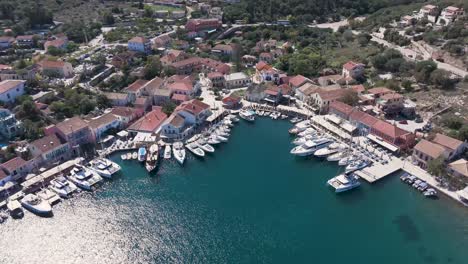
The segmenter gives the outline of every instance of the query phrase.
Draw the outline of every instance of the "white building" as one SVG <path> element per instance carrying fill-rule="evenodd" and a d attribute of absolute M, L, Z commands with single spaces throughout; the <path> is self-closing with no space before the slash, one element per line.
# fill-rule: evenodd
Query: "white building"
<path fill-rule="evenodd" d="M 128 41 L 128 50 L 133 51 L 145 53 L 147 54 L 151 52 L 151 42 L 147 39 L 143 37 L 134 37 Z"/>
<path fill-rule="evenodd" d="M 224 76 L 225 82 L 225 86 L 227 89 L 231 89 L 250 86 L 249 85 L 252 83 L 252 79 L 246 74 L 242 72 L 239 72 L 230 74 Z"/>
<path fill-rule="evenodd" d="M 24 88 L 26 81 L 22 80 L 6 80 L 1 82 L 0 83 L 0 101 L 6 103 L 13 103 L 17 97 L 23 95 L 24 93 Z"/>
<path fill-rule="evenodd" d="M 459 17 L 464 15 L 464 11 L 463 8 L 460 8 L 452 6 L 448 6 L 442 10 L 441 14 L 438 19 L 437 22 L 438 25 L 447 25 L 453 22 Z"/>

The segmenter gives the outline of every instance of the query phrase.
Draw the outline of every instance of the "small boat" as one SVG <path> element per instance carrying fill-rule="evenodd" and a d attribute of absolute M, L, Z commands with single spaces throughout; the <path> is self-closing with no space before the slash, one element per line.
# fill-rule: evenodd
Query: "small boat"
<path fill-rule="evenodd" d="M 217 131 L 216 129 L 216 133 L 221 136 L 224 137 L 229 137 L 230 135 L 230 134 L 226 132 L 222 129 L 218 129 Z"/>
<path fill-rule="evenodd" d="M 345 151 L 342 151 L 338 152 L 327 157 L 327 161 L 331 161 L 331 162 L 335 161 L 339 161 L 344 158 L 348 156 L 347 152 Z"/>
<path fill-rule="evenodd" d="M 252 122 L 255 120 L 255 113 L 253 111 L 249 110 L 242 109 L 241 111 L 240 109 L 239 115 L 241 118 L 247 121 Z"/>
<path fill-rule="evenodd" d="M 205 140 L 201 139 L 200 140 L 196 142 L 197 146 L 202 149 L 206 152 L 213 153 L 215 150 L 212 146 L 208 144 Z"/>
<path fill-rule="evenodd" d="M 360 186 L 360 183 L 357 176 L 353 174 L 341 174 L 327 181 L 327 185 L 328 185 L 334 188 L 336 193 L 338 193 L 350 190 Z"/>
<path fill-rule="evenodd" d="M 132 154 L 133 153 L 129 152 L 126 154 L 126 158 L 127 160 L 131 160 L 132 158 Z"/>
<path fill-rule="evenodd" d="M 138 161 L 143 162 L 146 160 L 146 153 L 147 155 L 146 147 L 143 146 L 139 148 L 138 153 Z"/>
<path fill-rule="evenodd" d="M 204 157 L 205 155 L 205 153 L 201 148 L 200 149 L 196 143 L 190 143 L 186 145 L 186 148 L 190 150 L 193 154 L 200 157 Z"/>
<path fill-rule="evenodd" d="M 58 194 L 60 197 L 65 198 L 70 198 L 73 192 L 77 191 L 77 186 L 73 183 L 69 181 L 63 176 L 60 176 L 51 181 L 50 186 L 51 190 Z"/>
<path fill-rule="evenodd" d="M 36 195 L 32 194 L 28 194 L 23 198 L 21 200 L 21 205 L 26 209 L 38 215 L 44 215 L 42 216 L 51 215 L 52 213 L 52 208 L 50 204 L 45 200 L 42 199 Z"/>
<path fill-rule="evenodd" d="M 233 122 L 239 122 L 240 121 L 239 118 L 238 118 L 234 115 L 231 114 L 226 117 L 228 118 Z"/>
<path fill-rule="evenodd" d="M 103 179 L 98 173 L 80 165 L 76 165 L 70 172 L 68 179 L 72 182 L 77 186 L 85 190 L 90 191 L 91 191 L 96 188 L 97 185 L 103 181 Z"/>
<path fill-rule="evenodd" d="M 326 157 L 330 155 L 334 154 L 341 150 L 341 147 L 339 143 L 333 143 L 328 146 L 328 147 L 320 149 L 315 152 L 314 151 L 314 156 L 319 157 L 319 158 Z"/>
<path fill-rule="evenodd" d="M 283 120 L 288 118 L 288 115 L 283 114 L 279 117 Z"/>
<path fill-rule="evenodd" d="M 133 152 L 132 155 L 132 159 L 135 160 L 138 158 L 138 153 L 137 152 Z"/>
<path fill-rule="evenodd" d="M 264 111 L 259 111 L 258 115 L 261 116 L 265 115 L 264 114 Z"/>
<path fill-rule="evenodd" d="M 367 160 L 356 160 L 347 165 L 347 166 L 345 169 L 345 173 L 350 173 L 355 171 L 358 170 L 362 169 L 368 166 L 371 162 Z"/>
<path fill-rule="evenodd" d="M 25 215 L 24 214 L 21 204 L 16 200 L 9 200 L 7 203 L 7 209 L 12 218 L 16 219 L 21 218 Z"/>
<path fill-rule="evenodd" d="M 313 134 L 321 134 L 313 128 L 311 127 L 310 127 L 301 132 L 297 133 L 297 135 L 301 137 Z"/>
<path fill-rule="evenodd" d="M 405 180 L 405 183 L 409 184 L 407 185 L 412 185 L 417 179 L 418 178 L 413 175 L 409 175 Z"/>
<path fill-rule="evenodd" d="M 424 196 L 429 198 L 432 197 L 437 197 L 437 192 L 436 190 L 432 188 L 429 188 L 423 192 L 423 194 Z"/>
<path fill-rule="evenodd" d="M 164 159 L 170 159 L 171 157 L 171 146 L 167 144 L 165 147 L 164 152 Z"/>
<path fill-rule="evenodd" d="M 343 158 L 339 160 L 338 165 L 341 166 L 346 166 L 351 163 L 359 159 L 359 157 L 355 155 L 350 155 L 348 156 Z"/>
<path fill-rule="evenodd" d="M 312 154 L 317 150 L 323 148 L 327 146 L 333 142 L 333 140 L 323 137 L 325 138 L 318 138 L 320 139 L 306 141 L 303 145 L 297 146 L 290 151 L 291 154 L 299 156 L 308 156 Z"/>
<path fill-rule="evenodd" d="M 297 134 L 305 130 L 309 127 L 310 127 L 310 122 L 309 120 L 305 120 L 298 123 L 292 128 L 287 131 L 291 134 Z"/>
<path fill-rule="evenodd" d="M 214 134 L 216 135 L 216 139 L 220 141 L 221 142 L 227 142 L 228 140 L 228 138 L 224 136 L 218 134 Z"/>
<path fill-rule="evenodd" d="M 213 145 L 220 144 L 221 142 L 217 137 L 216 135 L 211 135 L 207 137 L 206 140 L 208 144 Z"/>
<path fill-rule="evenodd" d="M 302 121 L 302 119 L 298 117 L 294 117 L 289 121 L 294 124 L 295 124 Z"/>
<path fill-rule="evenodd" d="M 426 182 L 422 181 L 417 187 L 417 189 L 421 192 L 423 192 L 429 188 L 429 186 Z"/>
<path fill-rule="evenodd" d="M 43 189 L 37 193 L 37 196 L 42 199 L 46 201 L 51 205 L 53 205 L 61 201 L 60 197 L 54 192 L 49 189 L 45 188 Z"/>
<path fill-rule="evenodd" d="M 320 138 L 320 134 L 316 133 L 312 134 L 310 134 L 300 137 L 296 138 L 292 143 L 295 145 L 301 145 L 305 143 L 305 142 L 309 140 L 313 140 L 319 138 Z"/>
<path fill-rule="evenodd" d="M 146 158 L 145 167 L 148 172 L 150 172 L 154 170 L 157 167 L 159 158 L 159 146 L 156 144 L 152 144 L 149 149 L 149 152 Z"/>
<path fill-rule="evenodd" d="M 122 154 L 121 157 L 122 160 L 127 160 L 127 155 L 126 154 Z"/>
<path fill-rule="evenodd" d="M 179 162 L 182 166 L 185 160 L 186 153 L 182 142 L 175 142 L 172 149 L 174 158 Z"/>
<path fill-rule="evenodd" d="M 104 158 L 97 158 L 89 162 L 88 167 L 92 170 L 96 172 L 101 176 L 105 178 L 112 178 L 113 175 L 121 170 L 121 166 L 116 163 L 108 159 Z"/>

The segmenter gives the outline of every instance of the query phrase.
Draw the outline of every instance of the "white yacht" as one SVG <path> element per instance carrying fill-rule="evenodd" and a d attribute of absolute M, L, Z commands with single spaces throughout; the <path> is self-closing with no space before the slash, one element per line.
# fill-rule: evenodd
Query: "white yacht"
<path fill-rule="evenodd" d="M 345 174 L 341 174 L 327 181 L 327 184 L 335 189 L 335 192 L 338 193 L 350 190 L 359 186 L 360 186 L 360 183 L 357 176 L 353 174 L 349 174 L 349 175 Z"/>
<path fill-rule="evenodd" d="M 96 186 L 98 184 L 103 181 L 103 179 L 98 173 L 83 166 L 78 165 L 70 171 L 70 175 L 68 176 L 69 180 L 73 182 L 77 186 L 85 190 L 92 191 Z"/>
<path fill-rule="evenodd" d="M 340 151 L 327 157 L 327 161 L 340 161 L 342 159 L 347 157 L 348 155 L 349 154 L 345 151 Z"/>
<path fill-rule="evenodd" d="M 206 139 L 207 143 L 211 145 L 213 145 L 220 144 L 221 142 L 217 136 L 213 134 L 211 135 L 209 135 Z"/>
<path fill-rule="evenodd" d="M 170 159 L 171 157 L 171 146 L 167 144 L 165 147 L 164 152 L 164 159 Z"/>
<path fill-rule="evenodd" d="M 182 166 L 185 160 L 186 153 L 182 142 L 175 142 L 172 149 L 174 158 L 179 162 Z"/>
<path fill-rule="evenodd" d="M 148 172 L 150 172 L 154 170 L 157 166 L 159 158 L 159 146 L 156 144 L 152 144 L 149 149 L 149 152 L 146 158 L 145 167 Z"/>
<path fill-rule="evenodd" d="M 326 157 L 330 155 L 334 154 L 342 150 L 342 146 L 338 143 L 333 143 L 328 146 L 328 147 L 320 149 L 315 152 L 314 151 L 314 156 L 321 158 L 322 157 Z"/>
<path fill-rule="evenodd" d="M 224 137 L 228 137 L 231 135 L 223 129 L 219 128 L 216 130 L 216 134 L 221 136 Z"/>
<path fill-rule="evenodd" d="M 352 162 L 356 161 L 359 158 L 355 155 L 350 155 L 346 156 L 339 160 L 338 165 L 341 166 L 346 166 Z"/>
<path fill-rule="evenodd" d="M 291 134 L 297 134 L 301 132 L 306 130 L 306 129 L 310 127 L 310 122 L 309 120 L 305 120 L 298 123 L 292 128 L 288 131 Z"/>
<path fill-rule="evenodd" d="M 101 176 L 105 178 L 112 178 L 113 175 L 121 170 L 121 166 L 116 163 L 108 159 L 104 158 L 97 158 L 89 162 L 88 167 L 92 170 L 96 172 Z"/>
<path fill-rule="evenodd" d="M 193 154 L 200 157 L 204 157 L 205 155 L 205 153 L 201 148 L 200 149 L 196 143 L 190 143 L 186 145 L 186 148 L 190 150 Z"/>
<path fill-rule="evenodd" d="M 217 137 L 215 138 L 221 142 L 227 142 L 228 140 L 228 138 L 226 137 L 215 133 L 214 135 Z"/>
<path fill-rule="evenodd" d="M 239 122 L 240 120 L 234 115 L 230 114 L 226 117 L 233 122 Z"/>
<path fill-rule="evenodd" d="M 26 209 L 36 214 L 41 215 L 51 215 L 52 213 L 52 208 L 50 204 L 48 202 L 33 194 L 28 194 L 23 198 L 21 200 L 21 205 Z"/>
<path fill-rule="evenodd" d="M 53 205 L 61 201 L 61 198 L 54 192 L 47 188 L 43 188 L 45 189 L 40 190 L 36 195 L 43 200 L 47 201 L 50 205 Z"/>
<path fill-rule="evenodd" d="M 201 139 L 196 142 L 197 146 L 206 152 L 213 153 L 215 150 L 212 146 L 207 143 L 206 140 L 202 139 Z"/>
<path fill-rule="evenodd" d="M 63 176 L 60 176 L 51 181 L 50 186 L 51 190 L 58 194 L 60 197 L 65 198 L 69 198 L 72 194 L 74 192 L 77 190 L 77 186 L 73 183 L 69 181 Z"/>
<path fill-rule="evenodd" d="M 303 131 L 298 133 L 297 135 L 301 137 L 312 134 L 317 133 L 317 132 L 314 128 L 310 127 L 308 128 Z"/>
<path fill-rule="evenodd" d="M 247 121 L 252 122 L 255 120 L 255 113 L 249 110 L 242 109 L 241 111 L 240 109 L 239 115 L 241 118 Z"/>
<path fill-rule="evenodd" d="M 310 140 L 303 144 L 294 148 L 290 151 L 291 154 L 299 156 L 307 156 L 312 154 L 317 150 L 323 148 L 327 146 L 333 142 L 334 141 L 328 138 L 320 138 L 315 140 Z"/>
<path fill-rule="evenodd" d="M 319 138 L 319 135 L 317 134 L 310 134 L 300 137 L 296 138 L 292 143 L 295 145 L 301 145 L 305 143 L 306 141 L 313 140 Z"/>
<path fill-rule="evenodd" d="M 362 160 L 357 160 L 350 163 L 346 166 L 345 172 L 347 173 L 354 172 L 354 171 L 362 169 L 369 165 L 370 165 L 370 161 L 361 159 Z"/>

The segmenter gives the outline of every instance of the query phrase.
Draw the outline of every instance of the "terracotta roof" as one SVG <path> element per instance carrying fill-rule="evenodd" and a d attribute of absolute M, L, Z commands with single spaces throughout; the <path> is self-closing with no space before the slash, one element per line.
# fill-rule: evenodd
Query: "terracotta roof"
<path fill-rule="evenodd" d="M 177 111 L 182 111 L 180 110 L 186 111 L 195 115 L 197 115 L 201 113 L 201 112 L 210 108 L 210 106 L 196 99 L 192 99 L 192 100 L 184 102 L 177 107 L 176 110 Z"/>
<path fill-rule="evenodd" d="M 350 61 L 346 63 L 343 66 L 343 68 L 347 69 L 349 71 L 354 69 L 359 66 L 364 66 L 363 64 L 354 62 L 352 61 Z"/>
<path fill-rule="evenodd" d="M 0 71 L 3 70 L 10 70 L 13 68 L 11 66 L 3 64 L 0 64 Z"/>
<path fill-rule="evenodd" d="M 136 114 L 136 109 L 129 107 L 115 107 L 111 110 L 110 114 L 111 113 L 114 115 L 124 117 L 131 117 Z"/>
<path fill-rule="evenodd" d="M 20 157 L 16 157 L 0 165 L 2 167 L 10 174 L 14 171 L 21 167 L 25 166 L 27 163 L 25 160 Z"/>
<path fill-rule="evenodd" d="M 186 82 L 181 81 L 177 81 L 177 82 L 172 83 L 167 86 L 171 91 L 185 91 L 189 92 L 193 90 L 193 86 L 190 84 Z"/>
<path fill-rule="evenodd" d="M 432 141 L 432 142 L 436 143 L 453 151 L 460 147 L 463 143 L 463 142 L 454 138 L 438 133 L 437 133 L 435 137 Z"/>
<path fill-rule="evenodd" d="M 307 96 L 317 92 L 320 90 L 320 87 L 311 83 L 306 83 L 304 84 L 297 89 L 302 93 Z"/>
<path fill-rule="evenodd" d="M 174 113 L 168 118 L 167 123 L 175 127 L 179 127 L 177 128 L 183 127 L 184 123 L 185 123 L 185 119 L 178 114 L 176 113 Z"/>
<path fill-rule="evenodd" d="M 255 66 L 256 68 L 256 69 L 260 71 L 263 70 L 268 70 L 272 68 L 272 66 L 271 66 L 265 62 L 263 61 L 258 62 Z"/>
<path fill-rule="evenodd" d="M 364 112 L 360 111 L 356 110 L 358 111 L 353 111 L 350 115 L 350 119 L 357 121 L 369 127 L 372 127 L 379 119 Z"/>
<path fill-rule="evenodd" d="M 18 41 L 32 41 L 34 36 L 35 35 L 20 35 L 22 36 L 17 36 L 16 39 Z"/>
<path fill-rule="evenodd" d="M 152 133 L 156 131 L 163 122 L 167 119 L 167 115 L 159 108 L 158 108 L 149 112 L 144 116 L 139 119 L 128 128 L 128 130 L 138 131 L 143 132 L 148 132 Z"/>
<path fill-rule="evenodd" d="M 385 87 L 374 87 L 376 88 L 369 89 L 368 92 L 375 95 L 379 95 L 387 93 L 393 93 L 394 91 L 389 89 Z"/>
<path fill-rule="evenodd" d="M 43 68 L 63 68 L 67 62 L 60 61 L 56 61 L 44 60 L 39 63 Z"/>
<path fill-rule="evenodd" d="M 399 99 L 404 97 L 400 94 L 398 93 L 389 93 L 382 95 L 380 98 L 384 100 L 395 99 Z"/>
<path fill-rule="evenodd" d="M 353 107 L 349 105 L 339 101 L 334 101 L 330 103 L 330 109 L 333 109 L 338 111 L 348 116 L 349 115 L 353 112 Z"/>
<path fill-rule="evenodd" d="M 135 37 L 134 37 L 127 42 L 132 43 L 139 43 L 143 44 L 148 42 L 148 40 L 146 38 L 137 36 Z"/>
<path fill-rule="evenodd" d="M 239 103 L 241 100 L 241 98 L 237 96 L 230 95 L 230 96 L 223 98 L 222 101 L 224 104 L 232 103 L 233 104 Z"/>
<path fill-rule="evenodd" d="M 146 96 L 140 96 L 136 98 L 134 104 L 136 106 L 143 106 L 147 103 L 149 98 Z"/>
<path fill-rule="evenodd" d="M 362 85 L 352 85 L 351 88 L 352 89 L 358 93 L 361 93 L 365 91 L 365 87 Z"/>
<path fill-rule="evenodd" d="M 46 41 L 44 44 L 45 47 L 53 46 L 58 48 L 64 45 L 68 42 L 68 40 L 65 36 L 64 38 L 57 38 L 53 40 Z"/>
<path fill-rule="evenodd" d="M 128 86 L 125 90 L 134 92 L 139 91 L 142 87 L 146 85 L 148 81 L 140 79 L 137 80 Z"/>
<path fill-rule="evenodd" d="M 2 168 L 0 168 L 0 180 L 2 180 L 8 176 Z"/>
<path fill-rule="evenodd" d="M 89 125 L 92 129 L 96 129 L 100 127 L 111 123 L 119 119 L 112 113 L 108 113 L 106 114 L 102 115 L 89 121 Z"/>
<path fill-rule="evenodd" d="M 468 161 L 464 159 L 460 159 L 458 160 L 453 162 L 448 165 L 452 170 L 457 172 L 462 175 L 466 177 L 468 177 Z"/>
<path fill-rule="evenodd" d="M 0 83 L 0 94 L 4 93 L 13 89 L 17 87 L 18 85 L 23 83 L 24 85 L 25 81 L 23 80 L 6 80 L 1 82 Z"/>
<path fill-rule="evenodd" d="M 393 124 L 391 124 L 382 120 L 378 120 L 373 126 L 373 129 L 377 131 L 394 139 L 407 134 L 411 133 L 400 128 Z"/>
<path fill-rule="evenodd" d="M 69 119 L 67 119 L 57 124 L 56 125 L 57 129 L 59 130 L 66 135 L 73 133 L 84 128 L 88 127 L 88 123 L 85 122 L 85 121 L 78 117 L 73 117 Z"/>
<path fill-rule="evenodd" d="M 47 136 L 31 142 L 31 145 L 38 149 L 41 153 L 45 153 L 55 149 L 63 144 L 58 137 L 54 134 Z"/>
<path fill-rule="evenodd" d="M 301 85 L 306 81 L 308 80 L 307 78 L 301 75 L 297 75 L 293 77 L 289 80 L 289 83 L 293 86 L 297 87 Z"/>
<path fill-rule="evenodd" d="M 424 139 L 423 139 L 413 148 L 416 150 L 434 159 L 438 158 L 438 157 L 444 153 L 445 149 L 439 145 L 433 143 Z"/>
<path fill-rule="evenodd" d="M 224 75 L 222 73 L 218 72 L 211 72 L 209 73 L 208 73 L 207 77 L 210 79 L 219 77 L 223 77 Z"/>
<path fill-rule="evenodd" d="M 350 90 L 346 89 L 328 90 L 325 91 L 321 89 L 317 91 L 318 94 L 322 100 L 336 100 L 341 98 Z"/>
<path fill-rule="evenodd" d="M 163 85 L 164 81 L 162 78 L 156 77 L 146 83 L 144 86 L 144 89 L 148 91 L 154 91 L 155 89 L 159 89 Z"/>
<path fill-rule="evenodd" d="M 172 100 L 176 101 L 185 102 L 183 101 L 187 101 L 191 98 L 189 96 L 182 94 L 173 94 L 171 98 Z"/>

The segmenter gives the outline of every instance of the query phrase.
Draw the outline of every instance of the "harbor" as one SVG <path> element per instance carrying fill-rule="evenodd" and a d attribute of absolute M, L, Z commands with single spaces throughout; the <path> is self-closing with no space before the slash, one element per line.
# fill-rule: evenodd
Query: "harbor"
<path fill-rule="evenodd" d="M 119 152 L 108 157 L 122 167 L 120 175 L 105 181 L 95 192 L 82 192 L 74 198 L 64 200 L 53 208 L 53 218 L 42 218 L 25 211 L 25 217 L 18 221 L 9 220 L 0 226 L 2 233 L 0 243 L 4 246 L 3 261 L 10 263 L 42 263 L 45 258 L 51 263 L 147 263 L 190 262 L 219 263 L 226 259 L 241 263 L 266 261 L 270 263 L 305 262 L 311 259 L 324 263 L 341 263 L 352 258 L 365 262 L 392 263 L 409 261 L 416 264 L 426 264 L 428 259 L 435 259 L 439 262 L 463 263 L 467 256 L 464 247 L 468 241 L 462 230 L 466 229 L 467 211 L 457 206 L 451 206 L 451 201 L 442 196 L 437 200 L 428 200 L 395 177 L 389 177 L 374 185 L 362 183 L 358 190 L 337 195 L 325 187 L 326 181 L 339 173 L 339 167 L 334 163 L 314 158 L 300 159 L 290 154 L 292 137 L 286 131 L 293 126 L 290 121 L 256 117 L 254 125 L 241 119 L 231 131 L 228 144 L 218 144 L 213 155 L 207 155 L 202 159 L 188 153 L 183 167 L 174 159 L 162 159 L 156 175 L 149 176 L 144 166 L 136 161 L 121 161 Z M 377 246 L 372 242 L 382 237 L 388 238 Z M 369 254 L 362 254 L 362 246 L 372 248 Z M 333 254 L 340 247 L 343 254 Z M 396 256 L 397 251 L 405 254 Z"/>

